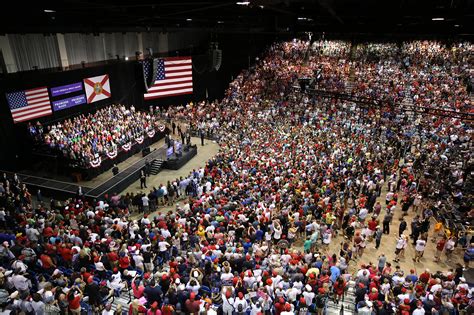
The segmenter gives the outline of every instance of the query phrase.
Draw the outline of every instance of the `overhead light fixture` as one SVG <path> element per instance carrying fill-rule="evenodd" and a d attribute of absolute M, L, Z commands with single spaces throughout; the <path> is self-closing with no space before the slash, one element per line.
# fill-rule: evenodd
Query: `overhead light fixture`
<path fill-rule="evenodd" d="M 432 18 L 432 21 L 444 21 L 444 18 L 440 17 L 436 18 Z"/>
<path fill-rule="evenodd" d="M 127 57 L 126 55 L 125 60 L 128 61 L 129 59 L 128 55 Z"/>
<path fill-rule="evenodd" d="M 297 19 L 301 21 L 304 21 L 308 19 L 305 17 L 298 17 Z"/>
<path fill-rule="evenodd" d="M 193 20 L 191 18 L 187 18 L 186 21 L 191 22 Z"/>
<path fill-rule="evenodd" d="M 47 13 L 54 13 L 57 11 L 49 9 L 44 9 L 44 12 Z"/>
<path fill-rule="evenodd" d="M 220 20 L 216 22 L 219 24 L 223 24 L 225 22 Z"/>
<path fill-rule="evenodd" d="M 454 27 L 460 27 L 460 25 L 459 24 L 455 24 Z"/>
<path fill-rule="evenodd" d="M 250 1 L 243 1 L 239 2 L 236 2 L 237 5 L 248 6 L 250 3 Z"/>

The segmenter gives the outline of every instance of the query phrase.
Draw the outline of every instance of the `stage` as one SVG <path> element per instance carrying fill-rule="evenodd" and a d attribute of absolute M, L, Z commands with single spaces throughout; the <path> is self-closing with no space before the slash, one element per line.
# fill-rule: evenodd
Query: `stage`
<path fill-rule="evenodd" d="M 188 150 L 183 150 L 181 156 L 177 156 L 174 154 L 168 158 L 167 159 L 163 164 L 164 168 L 172 170 L 177 170 L 179 169 L 195 156 L 197 155 L 197 146 L 195 145 L 191 145 Z"/>
<path fill-rule="evenodd" d="M 90 181 L 83 181 L 76 183 L 70 178 L 63 176 L 54 176 L 44 171 L 37 174 L 30 170 L 25 170 L 17 173 L 22 183 L 25 183 L 29 188 L 30 192 L 34 198 L 38 189 L 40 189 L 43 196 L 53 196 L 58 199 L 64 199 L 76 196 L 80 185 L 82 192 L 85 197 L 89 199 L 96 199 L 103 198 L 106 194 L 110 195 L 114 193 L 119 194 L 139 179 L 140 174 L 140 170 L 144 168 L 147 160 L 159 171 L 163 168 L 177 170 L 183 166 L 197 154 L 197 146 L 192 146 L 179 157 L 171 156 L 169 160 L 166 160 L 166 146 L 163 139 L 150 147 L 151 152 L 143 158 L 141 151 L 118 165 L 119 173 L 114 177 L 111 171 L 102 174 Z M 13 172 L 1 171 L 8 174 L 13 176 Z"/>

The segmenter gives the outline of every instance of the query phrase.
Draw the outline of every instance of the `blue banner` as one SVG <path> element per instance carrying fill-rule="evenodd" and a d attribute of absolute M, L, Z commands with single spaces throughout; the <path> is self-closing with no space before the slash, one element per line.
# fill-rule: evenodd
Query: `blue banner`
<path fill-rule="evenodd" d="M 87 102 L 84 94 L 80 95 L 52 102 L 54 111 L 57 111 L 73 107 L 79 105 L 84 104 Z"/>
<path fill-rule="evenodd" d="M 84 90 L 83 89 L 82 84 L 82 82 L 79 82 L 71 84 L 57 87 L 55 87 L 50 89 L 51 93 L 51 96 L 54 97 L 71 93 Z"/>

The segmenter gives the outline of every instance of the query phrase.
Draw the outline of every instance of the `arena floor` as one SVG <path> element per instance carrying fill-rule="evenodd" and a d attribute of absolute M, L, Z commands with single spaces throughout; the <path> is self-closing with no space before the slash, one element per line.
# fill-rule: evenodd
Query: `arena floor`
<path fill-rule="evenodd" d="M 390 228 L 390 235 L 383 235 L 380 248 L 375 249 L 375 241 L 368 242 L 367 246 L 362 257 L 356 260 L 352 260 L 349 267 L 351 273 L 355 272 L 361 265 L 370 263 L 377 264 L 378 256 L 383 253 L 387 256 L 387 262 L 391 263 L 394 269 L 398 264 L 405 273 L 413 269 L 418 273 L 420 273 L 427 268 L 433 273 L 438 270 L 445 271 L 456 268 L 457 263 L 464 265 L 463 258 L 464 249 L 460 248 L 456 249 L 452 256 L 451 261 L 446 262 L 446 256 L 442 256 L 441 262 L 434 262 L 434 255 L 436 251 L 433 230 L 431 227 L 427 245 L 421 261 L 416 263 L 411 259 L 415 257 L 415 250 L 412 244 L 411 239 L 405 251 L 405 257 L 400 259 L 399 263 L 394 262 L 395 254 L 395 247 L 398 236 L 398 231 L 401 215 L 401 208 L 398 204 Z M 200 138 L 192 138 L 192 143 L 198 144 L 198 155 L 179 170 L 175 171 L 169 170 L 162 170 L 158 175 L 147 178 L 147 183 L 148 189 L 163 183 L 166 184 L 168 180 L 173 180 L 181 176 L 186 176 L 194 169 L 204 166 L 207 161 L 218 152 L 219 146 L 214 142 L 206 140 L 204 146 L 200 146 Z M 330 245 L 327 250 L 328 254 L 338 253 L 344 237 L 340 234 L 333 237 Z M 137 181 L 122 193 L 129 193 L 146 192 L 140 189 L 140 182 Z M 409 227 L 404 232 L 408 235 L 410 231 L 410 224 L 414 216 L 414 212 L 410 209 L 405 219 Z M 176 209 L 176 206 L 159 207 L 161 208 L 149 215 L 151 218 L 159 212 L 167 211 Z M 293 249 L 303 250 L 303 237 L 300 237 L 297 242 L 293 245 Z M 385 204 L 385 196 L 387 188 L 385 185 L 381 195 L 377 200 L 383 205 Z M 134 213 L 133 217 L 138 219 L 142 216 Z M 384 209 L 382 209 L 382 213 L 379 217 L 380 222 L 383 218 L 383 213 Z M 433 217 L 431 225 L 433 227 L 436 222 Z M 175 203 L 181 203 L 185 200 L 180 200 Z"/>

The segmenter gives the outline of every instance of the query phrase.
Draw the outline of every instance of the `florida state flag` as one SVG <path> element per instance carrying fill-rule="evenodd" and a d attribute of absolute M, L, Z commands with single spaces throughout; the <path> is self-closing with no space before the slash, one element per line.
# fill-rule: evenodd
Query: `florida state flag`
<path fill-rule="evenodd" d="M 111 97 L 111 92 L 109 78 L 108 74 L 103 75 L 84 79 L 84 84 L 86 92 L 87 102 L 89 104 L 101 100 Z"/>

